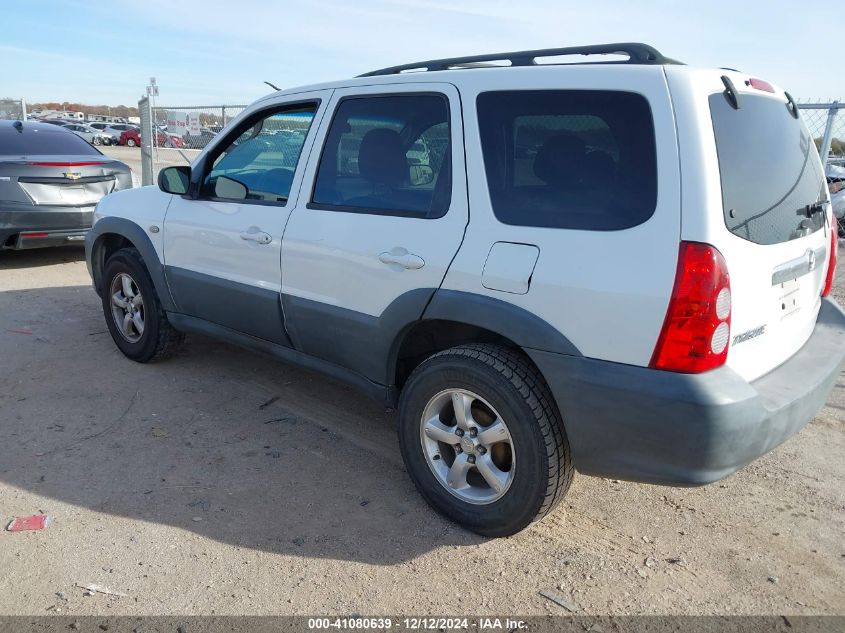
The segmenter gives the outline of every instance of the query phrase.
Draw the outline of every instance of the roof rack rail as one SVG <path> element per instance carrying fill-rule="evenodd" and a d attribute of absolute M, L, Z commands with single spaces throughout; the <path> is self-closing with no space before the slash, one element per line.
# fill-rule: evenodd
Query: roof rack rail
<path fill-rule="evenodd" d="M 423 61 L 380 69 L 358 75 L 362 77 L 397 74 L 407 71 L 435 71 L 448 70 L 482 62 L 509 60 L 511 66 L 528 66 L 537 65 L 536 58 L 571 55 L 585 55 L 626 54 L 630 59 L 622 61 L 598 62 L 609 64 L 632 64 L 647 65 L 680 64 L 681 62 L 665 57 L 653 47 L 642 43 L 614 43 L 585 46 L 544 49 L 470 56 Z"/>

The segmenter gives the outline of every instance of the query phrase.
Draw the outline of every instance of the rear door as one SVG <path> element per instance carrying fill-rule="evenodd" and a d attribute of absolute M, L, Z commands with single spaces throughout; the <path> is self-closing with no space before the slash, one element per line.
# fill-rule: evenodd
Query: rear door
<path fill-rule="evenodd" d="M 387 381 L 385 359 L 399 327 L 420 317 L 433 292 L 438 288 L 463 238 L 468 216 L 460 100 L 456 88 L 449 83 L 402 83 L 335 90 L 331 103 L 331 115 L 325 117 L 307 168 L 301 192 L 285 233 L 282 251 L 282 288 L 286 322 L 297 347 L 309 354 L 353 370 L 380 384 Z"/>
<path fill-rule="evenodd" d="M 676 99 L 682 148 L 688 150 L 699 141 L 699 156 L 682 155 L 682 167 L 686 177 L 683 216 L 683 239 L 710 242 L 722 252 L 728 265 L 732 292 L 731 337 L 727 364 L 748 380 L 761 376 L 790 358 L 811 336 L 818 313 L 831 245 L 829 197 L 820 159 L 813 140 L 798 111 L 782 91 L 737 72 L 709 71 L 690 74 L 680 92 L 690 91 L 701 120 L 691 126 L 703 132 L 700 141 L 693 140 L 686 117 L 692 104 L 685 98 Z M 703 158 L 702 187 L 697 183 Z M 731 89 L 726 88 L 723 75 L 730 81 Z M 734 106 L 732 91 L 740 107 Z"/>
<path fill-rule="evenodd" d="M 193 167 L 192 178 L 195 196 L 173 196 L 165 218 L 163 240 L 167 280 L 179 311 L 246 334 L 282 345 L 290 345 L 285 331 L 279 293 L 281 278 L 280 255 L 281 239 L 304 169 L 300 154 L 307 151 L 313 139 L 313 123 L 325 108 L 330 91 L 300 93 L 291 100 L 262 108 L 248 115 L 237 124 Z"/>

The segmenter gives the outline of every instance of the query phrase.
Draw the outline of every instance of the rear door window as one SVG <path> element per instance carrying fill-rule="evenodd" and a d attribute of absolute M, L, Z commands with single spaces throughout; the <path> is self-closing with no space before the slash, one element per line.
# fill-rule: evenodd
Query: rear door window
<path fill-rule="evenodd" d="M 416 94 L 347 98 L 339 103 L 327 136 L 320 162 L 310 207 L 337 211 L 428 218 L 440 218 L 447 212 L 451 198 L 451 180 L 449 108 L 445 94 Z"/>
<path fill-rule="evenodd" d="M 632 227 L 646 221 L 655 211 L 657 194 L 657 173 L 654 128 L 649 104 L 642 95 L 619 91 L 539 90 L 490 92 L 479 94 L 477 105 L 485 168 L 493 211 L 501 222 L 514 225 L 591 230 L 618 230 Z"/>
<path fill-rule="evenodd" d="M 734 109 L 721 92 L 708 97 L 715 136 L 721 178 L 724 218 L 729 230 L 740 237 L 759 244 L 775 244 L 802 237 L 823 228 L 824 213 L 815 213 L 809 217 L 801 210 L 824 199 L 825 180 L 813 141 L 803 121 L 792 116 L 785 100 L 764 96 L 741 94 L 739 109 Z"/>

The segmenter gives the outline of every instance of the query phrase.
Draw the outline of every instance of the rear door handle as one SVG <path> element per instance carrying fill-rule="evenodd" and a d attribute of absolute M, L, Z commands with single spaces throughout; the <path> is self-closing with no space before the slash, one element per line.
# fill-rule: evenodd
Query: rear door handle
<path fill-rule="evenodd" d="M 240 235 L 241 239 L 258 243 L 264 245 L 269 244 L 272 240 L 272 236 L 267 233 L 262 231 L 256 227 L 252 227 L 247 231 L 241 232 Z"/>
<path fill-rule="evenodd" d="M 383 263 L 391 265 L 397 265 L 403 268 L 416 270 L 421 268 L 425 265 L 425 261 L 420 257 L 406 251 L 401 253 L 384 252 L 379 255 L 379 260 Z"/>

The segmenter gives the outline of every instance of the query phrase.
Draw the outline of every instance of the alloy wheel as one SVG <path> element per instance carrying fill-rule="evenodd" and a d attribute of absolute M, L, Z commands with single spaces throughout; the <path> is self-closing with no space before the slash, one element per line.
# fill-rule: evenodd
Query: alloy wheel
<path fill-rule="evenodd" d="M 127 273 L 119 273 L 111 280 L 110 289 L 112 314 L 116 328 L 123 338 L 130 343 L 137 343 L 143 335 L 145 326 L 144 319 L 145 312 L 143 298 L 136 282 Z"/>
<path fill-rule="evenodd" d="M 505 422 L 494 408 L 485 400 L 471 391 L 453 388 L 442 391 L 430 399 L 420 420 L 420 438 L 426 461 L 439 483 L 452 494 L 461 500 L 472 504 L 485 505 L 500 499 L 508 490 L 513 480 L 515 469 L 515 455 L 512 438 Z"/>

